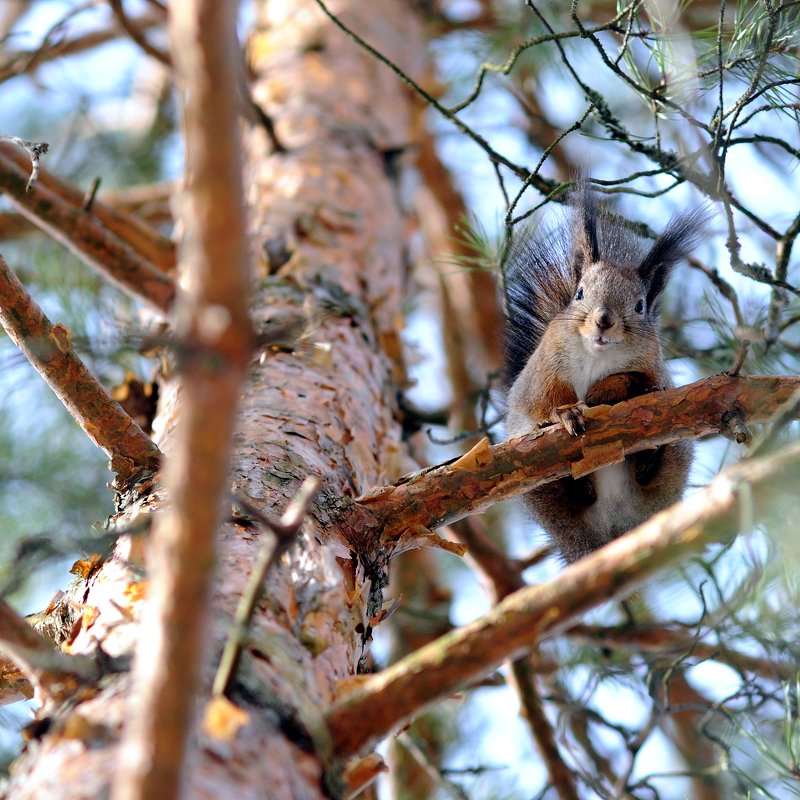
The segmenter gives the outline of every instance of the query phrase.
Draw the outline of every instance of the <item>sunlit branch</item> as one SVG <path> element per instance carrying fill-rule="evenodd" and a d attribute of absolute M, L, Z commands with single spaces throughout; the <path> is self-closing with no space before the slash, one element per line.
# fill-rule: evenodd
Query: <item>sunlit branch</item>
<path fill-rule="evenodd" d="M 66 247 L 89 266 L 124 290 L 164 311 L 169 310 L 175 295 L 175 285 L 172 278 L 154 267 L 152 263 L 113 233 L 91 213 L 64 200 L 42 182 L 36 184 L 30 192 L 26 192 L 27 175 L 0 145 L 0 192 L 5 193 L 20 213 Z"/>
<path fill-rule="evenodd" d="M 437 701 L 497 667 L 505 659 L 518 657 L 543 639 L 565 630 L 590 608 L 626 594 L 657 571 L 703 549 L 709 543 L 728 539 L 741 529 L 743 505 L 749 510 L 748 526 L 770 516 L 780 516 L 794 500 L 793 488 L 800 477 L 800 443 L 794 443 L 769 456 L 744 462 L 724 470 L 711 484 L 685 501 L 663 511 L 633 531 L 567 568 L 551 581 L 517 591 L 506 598 L 483 617 L 444 636 L 365 680 L 327 711 L 326 720 L 339 756 L 360 752 Z"/>
<path fill-rule="evenodd" d="M 61 325 L 53 326 L 7 265 L 0 256 L 0 321 L 10 337 L 46 381 L 73 417 L 97 446 L 109 456 L 111 468 L 123 483 L 144 471 L 155 469 L 160 455 L 158 449 L 137 424 L 108 393 L 80 360 L 73 350 L 70 330 Z"/>
<path fill-rule="evenodd" d="M 535 486 L 572 474 L 574 478 L 620 460 L 625 456 L 681 439 L 720 433 L 725 413 L 737 408 L 749 424 L 765 422 L 800 388 L 800 377 L 788 376 L 762 377 L 733 377 L 718 375 L 681 387 L 645 395 L 613 405 L 589 409 L 586 434 L 574 438 L 558 425 L 490 447 L 486 439 L 458 459 L 408 475 L 394 485 L 377 488 L 359 498 L 346 512 L 354 547 L 376 535 L 386 550 L 401 552 L 435 528 L 471 514 L 480 513 L 496 503 L 519 496 Z"/>

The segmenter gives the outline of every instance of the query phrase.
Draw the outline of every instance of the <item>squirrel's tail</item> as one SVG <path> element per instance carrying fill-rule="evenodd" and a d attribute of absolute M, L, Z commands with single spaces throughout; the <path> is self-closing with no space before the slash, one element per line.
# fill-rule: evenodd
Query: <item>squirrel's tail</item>
<path fill-rule="evenodd" d="M 549 323 L 569 305 L 575 290 L 575 283 L 570 265 L 572 239 L 569 224 L 565 221 L 547 231 L 534 230 L 538 226 L 530 225 L 516 231 L 505 261 L 503 270 L 506 308 L 506 352 L 504 382 L 507 388 L 511 386 L 540 342 Z"/>

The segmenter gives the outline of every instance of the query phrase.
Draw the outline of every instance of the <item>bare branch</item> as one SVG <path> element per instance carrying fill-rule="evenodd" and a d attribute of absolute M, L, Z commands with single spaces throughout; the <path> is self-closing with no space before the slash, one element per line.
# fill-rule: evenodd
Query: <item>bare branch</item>
<path fill-rule="evenodd" d="M 262 594 L 265 580 L 270 570 L 281 556 L 294 542 L 310 505 L 319 489 L 320 483 L 319 478 L 311 477 L 305 480 L 294 500 L 286 510 L 280 520 L 273 520 L 248 504 L 242 509 L 251 514 L 273 534 L 273 540 L 267 538 L 259 554 L 236 610 L 232 628 L 227 639 L 212 688 L 212 695 L 226 694 L 235 675 L 242 648 L 247 639 L 247 628 Z"/>
<path fill-rule="evenodd" d="M 672 627 L 651 625 L 604 627 L 577 623 L 564 633 L 572 639 L 598 647 L 627 648 L 643 653 L 654 653 L 665 656 L 671 653 L 678 654 L 693 661 L 712 660 L 727 664 L 737 671 L 749 672 L 773 680 L 790 680 L 796 675 L 796 666 L 791 660 L 779 661 L 740 652 L 720 644 L 712 644 L 698 639 L 694 630 L 679 630 Z"/>
<path fill-rule="evenodd" d="M 118 22 L 134 42 L 146 53 L 168 67 L 172 67 L 172 60 L 170 54 L 154 46 L 148 39 L 143 28 L 138 22 L 131 19 L 124 9 L 123 0 L 108 0 L 110 6 Z"/>
<path fill-rule="evenodd" d="M 337 16 L 332 13 L 323 0 L 314 0 L 322 11 L 336 26 L 350 37 L 361 47 L 390 69 L 430 105 L 451 122 L 486 153 L 492 163 L 506 167 L 523 181 L 530 175 L 529 170 L 515 163 L 491 147 L 487 140 L 468 125 L 452 110 L 445 107 L 430 93 L 421 86 L 395 63 L 373 47 L 356 33 L 345 25 Z M 552 191 L 558 184 L 539 177 L 532 183 L 544 193 Z"/>
<path fill-rule="evenodd" d="M 580 437 L 573 437 L 560 427 L 551 426 L 537 433 L 492 446 L 485 439 L 459 459 L 406 476 L 395 485 L 377 488 L 359 498 L 348 511 L 353 546 L 360 548 L 370 535 L 380 536 L 381 547 L 396 553 L 414 545 L 415 536 L 468 515 L 480 513 L 497 502 L 517 497 L 535 486 L 572 474 L 574 478 L 622 459 L 626 455 L 681 439 L 720 433 L 725 412 L 738 408 L 750 424 L 764 422 L 800 388 L 800 377 L 733 377 L 718 375 L 681 387 L 645 395 L 611 406 L 589 409 L 587 431 Z"/>
<path fill-rule="evenodd" d="M 160 271 L 170 273 L 174 272 L 176 257 L 174 244 L 154 228 L 144 222 L 137 216 L 121 208 L 116 208 L 95 198 L 90 208 L 86 207 L 86 192 L 46 169 L 41 169 L 39 177 L 39 186 L 47 189 L 65 205 L 76 211 L 84 211 L 83 216 L 96 220 L 122 241 L 131 247 Z M 0 145 L 0 167 L 4 170 L 13 163 L 20 169 L 25 168 L 22 154 L 14 148 Z M 0 180 L 0 190 L 14 197 L 15 188 L 12 182 Z M 46 225 L 51 221 L 47 216 L 43 216 L 40 224 L 47 230 Z M 28 206 L 35 214 L 38 207 L 34 202 Z"/>
<path fill-rule="evenodd" d="M 514 684 L 521 703 L 530 732 L 545 763 L 550 777 L 550 782 L 560 800 L 578 800 L 579 796 L 577 789 L 575 775 L 565 763 L 557 745 L 553 728 L 545 713 L 541 696 L 536 681 L 535 669 L 528 655 L 513 661 L 511 667 Z"/>
<path fill-rule="evenodd" d="M 29 193 L 25 191 L 26 179 L 24 172 L 4 147 L 0 145 L 0 192 L 6 194 L 23 215 L 70 250 L 92 268 L 118 285 L 123 289 L 164 311 L 170 309 L 175 293 L 175 285 L 170 277 L 157 269 L 130 246 L 108 230 L 95 216 L 81 208 L 82 194 L 75 205 L 66 202 L 42 182 Z"/>
<path fill-rule="evenodd" d="M 610 599 L 623 596 L 659 570 L 703 549 L 707 544 L 729 538 L 739 529 L 743 504 L 751 511 L 753 524 L 767 516 L 784 514 L 794 502 L 794 487 L 800 478 L 800 443 L 794 443 L 770 456 L 741 463 L 722 472 L 709 486 L 589 556 L 573 564 L 548 583 L 524 588 L 507 597 L 481 619 L 450 633 L 365 680 L 331 708 L 325 716 L 339 757 L 360 752 L 435 702 L 493 670 L 505 659 L 517 657 L 545 638 L 561 632 L 587 610 Z"/>
<path fill-rule="evenodd" d="M 83 656 L 69 656 L 56 649 L 51 642 L 31 627 L 4 599 L 0 598 L 0 648 L 16 665 L 33 686 L 42 691 L 48 698 L 61 699 L 75 692 L 80 684 L 95 680 L 98 676 L 98 670 L 90 658 Z M 24 692 L 17 678 L 18 690 Z"/>
<path fill-rule="evenodd" d="M 537 669 L 533 659 L 538 657 L 538 650 L 512 662 L 511 671 L 514 687 L 520 700 L 531 735 L 545 763 L 552 784 L 561 800 L 577 800 L 578 796 L 574 775 L 566 765 L 559 750 L 553 728 L 545 713 L 536 675 Z M 469 546 L 468 557 L 476 563 L 487 578 L 492 582 L 495 597 L 498 601 L 524 586 L 521 565 L 506 557 L 491 541 L 475 518 L 468 518 L 452 526 L 458 538 Z"/>
<path fill-rule="evenodd" d="M 237 83 L 239 55 L 236 31 L 236 4 L 205 0 L 190 0 L 171 6 L 170 35 L 185 123 L 187 187 L 179 206 L 185 233 L 180 258 L 188 284 L 176 307 L 177 335 L 201 346 L 205 357 L 186 359 L 181 375 L 183 394 L 180 417 L 164 472 L 164 483 L 173 503 L 154 523 L 149 564 L 151 591 L 145 608 L 143 625 L 154 634 L 139 639 L 134 664 L 135 697 L 143 699 L 123 731 L 121 766 L 112 789 L 113 800 L 178 797 L 183 779 L 186 747 L 192 727 L 202 661 L 211 580 L 215 562 L 216 540 L 237 406 L 250 359 L 253 336 L 247 307 L 250 285 L 238 120 L 240 104 Z"/>
<path fill-rule="evenodd" d="M 31 162 L 31 173 L 25 189 L 28 193 L 38 178 L 40 169 L 40 156 L 47 153 L 49 149 L 49 144 L 43 141 L 37 142 L 22 139 L 13 135 L 0 134 L 0 139 L 12 142 L 23 148 L 28 152 Z"/>
<path fill-rule="evenodd" d="M 72 348 L 70 331 L 62 325 L 53 326 L 0 255 L 0 321 L 10 337 L 50 386 L 69 412 L 92 440 L 109 457 L 111 469 L 125 482 L 145 470 L 156 468 L 160 455 L 159 450 L 139 426 L 106 391 L 80 360 Z"/>
<path fill-rule="evenodd" d="M 45 34 L 41 43 L 37 48 L 27 51 L 8 52 L 0 65 L 0 83 L 20 75 L 32 73 L 42 64 L 67 56 L 82 53 L 120 37 L 123 32 L 115 26 L 97 30 L 92 30 L 69 39 L 60 36 L 63 18 Z M 163 24 L 163 13 L 145 13 L 135 19 L 133 24 L 139 29 L 143 31 Z"/>

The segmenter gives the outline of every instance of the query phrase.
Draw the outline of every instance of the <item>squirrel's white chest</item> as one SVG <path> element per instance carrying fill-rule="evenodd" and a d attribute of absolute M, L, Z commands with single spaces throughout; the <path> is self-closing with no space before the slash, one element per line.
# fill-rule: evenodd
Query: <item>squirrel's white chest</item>
<path fill-rule="evenodd" d="M 571 384 L 579 400 L 584 400 L 590 387 L 598 381 L 615 373 L 627 371 L 630 367 L 630 357 L 623 347 L 616 347 L 605 353 L 599 353 L 590 358 L 588 357 L 570 358 L 566 366 L 566 377 Z"/>
<path fill-rule="evenodd" d="M 593 480 L 597 498 L 595 503 L 588 509 L 587 514 L 593 529 L 609 534 L 611 538 L 638 525 L 642 518 L 641 502 L 632 482 L 629 464 L 622 462 L 593 472 Z M 568 377 L 579 400 L 584 400 L 590 387 L 600 380 L 618 372 L 624 372 L 630 368 L 630 360 L 627 353 L 621 348 L 589 358 L 583 357 L 570 362 L 568 370 Z"/>

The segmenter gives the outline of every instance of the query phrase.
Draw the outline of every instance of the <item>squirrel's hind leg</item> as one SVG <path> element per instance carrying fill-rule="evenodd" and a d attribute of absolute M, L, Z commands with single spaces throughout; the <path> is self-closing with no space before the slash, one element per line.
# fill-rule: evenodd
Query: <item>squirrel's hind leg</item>
<path fill-rule="evenodd" d="M 652 450 L 647 450 L 628 457 L 634 479 L 648 517 L 680 500 L 687 483 L 693 455 L 693 446 L 690 441 L 680 440 Z"/>
<path fill-rule="evenodd" d="M 589 475 L 578 479 L 566 478 L 560 479 L 532 490 L 525 495 L 525 503 L 531 516 L 543 529 L 552 543 L 567 563 L 572 563 L 605 543 L 605 538 L 595 534 L 587 525 L 585 512 L 598 500 L 593 476 Z"/>

